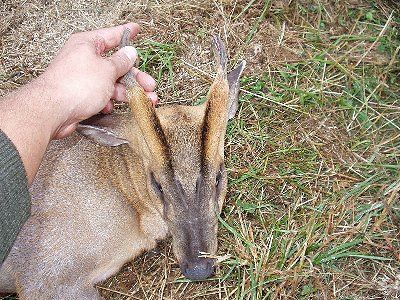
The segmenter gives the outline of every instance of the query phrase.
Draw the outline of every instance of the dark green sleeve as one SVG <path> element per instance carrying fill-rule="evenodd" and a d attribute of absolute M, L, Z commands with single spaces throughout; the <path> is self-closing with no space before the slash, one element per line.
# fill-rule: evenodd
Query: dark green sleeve
<path fill-rule="evenodd" d="M 25 168 L 17 150 L 13 144 L 4 133 L 0 129 L 0 267 L 11 249 L 14 242 L 24 223 L 29 218 L 31 204 Z"/>

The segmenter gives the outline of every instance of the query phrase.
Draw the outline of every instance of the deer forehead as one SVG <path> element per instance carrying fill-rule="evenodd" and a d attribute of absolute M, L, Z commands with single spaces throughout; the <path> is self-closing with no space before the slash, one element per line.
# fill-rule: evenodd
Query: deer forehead
<path fill-rule="evenodd" d="M 204 115 L 204 108 L 195 106 L 176 106 L 172 107 L 162 107 L 156 110 L 164 134 L 166 138 L 168 148 L 170 152 L 172 162 L 184 161 L 188 160 L 194 162 L 201 159 L 198 155 L 200 155 L 202 145 L 201 134 Z"/>
<path fill-rule="evenodd" d="M 161 107 L 156 110 L 163 131 L 168 144 L 168 148 L 172 166 L 177 180 L 179 181 L 186 192 L 194 192 L 195 184 L 197 179 L 200 174 L 202 147 L 201 133 L 205 110 L 203 106 L 166 106 Z"/>

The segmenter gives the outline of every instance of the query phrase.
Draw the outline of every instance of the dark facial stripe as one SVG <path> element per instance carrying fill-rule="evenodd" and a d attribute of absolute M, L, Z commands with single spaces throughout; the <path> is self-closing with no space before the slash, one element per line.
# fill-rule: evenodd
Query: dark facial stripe
<path fill-rule="evenodd" d="M 208 161 L 207 163 L 206 152 L 207 143 L 210 133 L 210 113 L 211 111 L 210 106 L 211 108 L 210 100 L 208 100 L 206 109 L 205 114 L 203 119 L 202 130 L 202 137 L 201 142 L 202 140 L 201 151 L 202 155 L 201 156 L 201 174 L 205 174 L 207 169 Z"/>
<path fill-rule="evenodd" d="M 154 126 L 155 131 L 158 139 L 159 140 L 162 147 L 162 151 L 165 155 L 167 165 L 166 166 L 167 170 L 172 170 L 172 158 L 171 154 L 170 147 L 167 140 L 158 117 L 157 116 L 155 111 L 153 107 L 152 109 L 152 113 L 153 112 L 150 117 L 150 121 Z"/>
<path fill-rule="evenodd" d="M 183 188 L 181 182 L 177 179 L 175 175 L 174 176 L 174 181 L 175 187 L 174 192 L 175 190 L 176 195 L 175 199 L 179 201 L 179 204 L 184 206 L 187 211 L 189 208 L 189 203 L 187 200 L 187 196 L 184 189 Z"/>

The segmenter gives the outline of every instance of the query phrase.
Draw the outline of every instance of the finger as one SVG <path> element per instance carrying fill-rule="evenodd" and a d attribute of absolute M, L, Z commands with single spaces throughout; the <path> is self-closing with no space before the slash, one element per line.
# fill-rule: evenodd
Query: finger
<path fill-rule="evenodd" d="M 126 89 L 125 85 L 120 83 L 116 83 L 114 87 L 114 91 L 111 99 L 113 99 L 120 102 L 128 102 L 128 100 L 126 97 Z M 152 91 L 150 92 L 146 92 L 146 94 L 154 105 L 156 105 L 158 102 L 158 97 L 156 93 Z"/>
<path fill-rule="evenodd" d="M 58 130 L 53 138 L 54 139 L 61 139 L 66 137 L 70 135 L 76 130 L 77 124 L 78 123 L 75 123 L 71 124 L 61 128 Z"/>
<path fill-rule="evenodd" d="M 146 92 L 152 92 L 154 91 L 156 86 L 156 82 L 153 77 L 146 73 L 141 71 L 136 68 L 133 68 L 132 70 L 135 75 L 137 81 L 143 88 Z"/>
<path fill-rule="evenodd" d="M 113 99 L 117 101 L 123 102 L 127 102 L 126 93 L 126 89 L 125 85 L 120 83 L 116 83 L 114 86 L 114 91 L 112 96 L 111 99 Z"/>
<path fill-rule="evenodd" d="M 102 110 L 101 112 L 105 114 L 108 114 L 112 112 L 113 108 L 113 102 L 110 100 Z"/>
<path fill-rule="evenodd" d="M 137 52 L 135 48 L 131 46 L 127 46 L 122 48 L 113 54 L 113 55 L 106 59 L 109 63 L 109 66 L 112 70 L 114 77 L 114 81 L 126 74 L 133 66 L 135 61 L 137 58 Z"/>
<path fill-rule="evenodd" d="M 136 79 L 146 92 L 154 92 L 155 89 L 157 84 L 153 77 L 152 77 L 148 74 L 144 72 L 143 72 L 136 68 L 132 68 L 132 71 Z M 121 77 L 116 84 L 113 86 L 115 87 L 113 96 L 110 98 L 116 100 L 125 102 L 126 100 L 126 89 L 122 79 Z"/>
<path fill-rule="evenodd" d="M 87 33 L 90 37 L 96 40 L 100 40 L 102 43 L 102 52 L 107 51 L 118 46 L 120 43 L 123 33 L 124 29 L 126 28 L 130 29 L 131 33 L 131 38 L 136 36 L 140 30 L 140 26 L 136 23 L 128 23 L 123 25 L 95 30 Z"/>
<path fill-rule="evenodd" d="M 158 104 L 158 97 L 156 93 L 154 92 L 146 92 L 146 94 L 149 98 L 153 104 L 154 105 Z"/>

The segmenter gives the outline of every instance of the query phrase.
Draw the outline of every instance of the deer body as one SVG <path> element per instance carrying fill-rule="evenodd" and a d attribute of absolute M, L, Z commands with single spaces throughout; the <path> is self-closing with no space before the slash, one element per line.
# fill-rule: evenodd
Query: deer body
<path fill-rule="evenodd" d="M 132 112 L 115 114 L 92 119 L 78 131 L 86 137 L 76 133 L 67 139 L 52 142 L 31 188 L 32 202 L 32 211 L 7 259 L 0 268 L 0 292 L 18 292 L 20 299 L 101 299 L 93 285 L 116 273 L 122 265 L 144 251 L 154 248 L 157 242 L 170 234 L 173 239 L 173 249 L 184 275 L 192 279 L 205 279 L 214 273 L 214 259 L 198 257 L 200 252 L 216 253 L 217 218 L 226 192 L 226 174 L 223 164 L 223 143 L 229 109 L 234 106 L 227 98 L 237 98 L 238 82 L 244 63 L 226 78 L 222 70 L 211 88 L 208 101 L 200 106 L 167 106 L 154 109 L 138 88 L 127 84 Z"/>
<path fill-rule="evenodd" d="M 56 295 L 60 289 L 60 299 L 68 299 L 65 292 L 67 287 L 59 283 L 67 282 L 76 274 L 81 274 L 80 282 L 84 277 L 84 290 L 96 283 L 104 280 L 118 271 L 122 265 L 144 251 L 155 247 L 157 241 L 165 238 L 167 234 L 167 227 L 162 217 L 162 211 L 151 202 L 146 185 L 147 179 L 141 160 L 139 128 L 135 125 L 130 114 L 121 115 L 124 123 L 129 124 L 129 131 L 132 135 L 132 142 L 138 142 L 131 146 L 109 147 L 96 144 L 78 134 L 61 141 L 54 141 L 47 152 L 35 181 L 31 188 L 32 200 L 32 216 L 25 225 L 12 251 L 3 266 L 0 276 L 0 287 L 7 287 L 3 270 L 17 282 L 16 290 L 21 296 L 26 295 L 26 299 L 45 299 L 44 294 L 49 293 Z M 32 281 L 32 275 L 50 280 L 41 282 L 42 286 L 38 286 L 37 281 Z M 22 253 L 17 250 L 22 248 L 26 251 Z M 181 118 L 191 118 L 182 114 Z M 23 287 L 17 284 L 23 282 Z M 74 267 L 69 267 L 72 262 Z"/>

